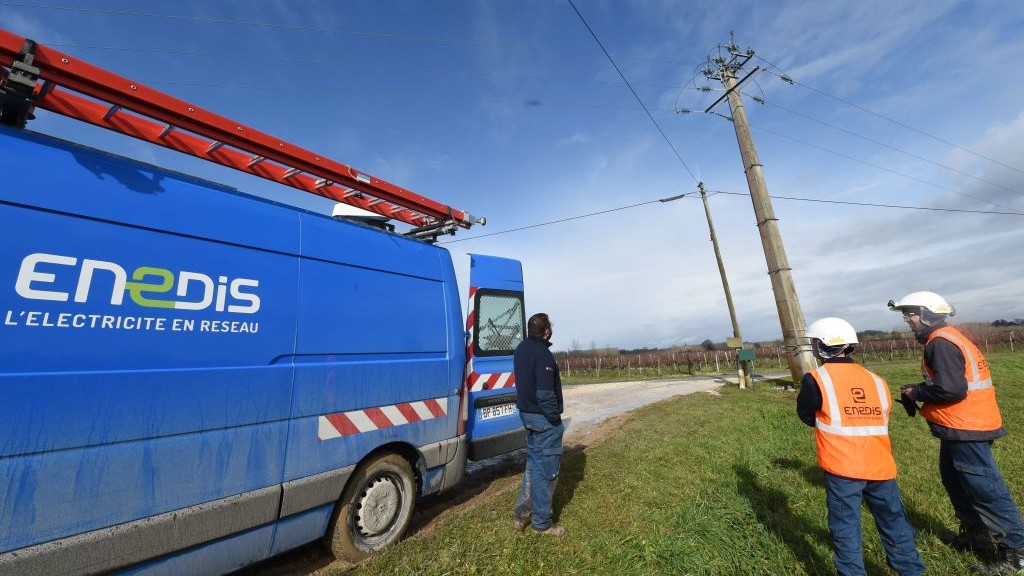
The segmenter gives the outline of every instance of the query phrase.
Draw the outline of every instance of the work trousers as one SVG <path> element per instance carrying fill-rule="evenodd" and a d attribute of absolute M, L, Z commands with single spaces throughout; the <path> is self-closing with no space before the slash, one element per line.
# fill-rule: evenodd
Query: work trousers
<path fill-rule="evenodd" d="M 862 550 L 861 505 L 864 501 L 873 517 L 885 550 L 889 567 L 902 576 L 917 576 L 924 573 L 925 565 L 916 548 L 914 530 L 907 519 L 896 480 L 872 481 L 849 479 L 824 472 L 827 500 L 829 529 L 833 540 L 835 568 L 840 576 L 862 576 L 866 574 Z"/>
<path fill-rule="evenodd" d="M 991 441 L 981 442 L 967 442 L 941 441 L 939 457 L 940 475 L 958 519 L 965 528 L 976 533 L 986 529 L 992 533 L 997 544 L 1016 549 L 1024 548 L 1024 524 L 1019 510 L 1011 495 L 991 452 Z"/>
<path fill-rule="evenodd" d="M 535 530 L 542 531 L 553 525 L 552 501 L 560 467 L 561 456 L 563 451 L 562 440 L 564 429 L 563 424 L 551 425 L 542 414 L 521 412 L 520 415 L 527 432 L 527 461 L 515 510 L 516 517 L 522 519 L 532 512 L 532 525 Z"/>

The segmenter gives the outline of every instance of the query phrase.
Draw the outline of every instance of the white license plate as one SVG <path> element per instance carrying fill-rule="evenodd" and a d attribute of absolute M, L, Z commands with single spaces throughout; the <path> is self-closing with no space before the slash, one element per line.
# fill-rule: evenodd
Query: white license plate
<path fill-rule="evenodd" d="M 479 419 L 483 420 L 505 416 L 514 414 L 516 411 L 516 405 L 513 403 L 484 407 L 480 409 L 480 414 Z"/>

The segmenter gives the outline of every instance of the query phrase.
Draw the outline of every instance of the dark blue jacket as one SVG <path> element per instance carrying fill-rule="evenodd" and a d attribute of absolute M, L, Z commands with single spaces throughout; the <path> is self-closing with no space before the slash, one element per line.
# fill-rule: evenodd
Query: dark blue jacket
<path fill-rule="evenodd" d="M 551 343 L 541 338 L 529 337 L 518 345 L 514 354 L 514 369 L 517 393 L 517 405 L 520 412 L 542 414 L 552 425 L 558 425 L 561 421 L 560 415 L 563 411 L 563 401 L 559 369 L 549 348 Z"/>

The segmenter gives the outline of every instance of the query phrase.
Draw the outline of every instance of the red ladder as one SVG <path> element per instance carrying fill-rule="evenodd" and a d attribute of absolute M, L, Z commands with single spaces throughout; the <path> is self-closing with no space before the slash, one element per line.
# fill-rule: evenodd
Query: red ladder
<path fill-rule="evenodd" d="M 456 226 L 466 228 L 485 221 L 348 166 L 299 147 L 99 68 L 55 50 L 0 29 L 0 64 L 12 70 L 0 87 L 33 82 L 28 115 L 32 105 L 308 192 L 351 205 L 421 228 L 453 233 Z"/>

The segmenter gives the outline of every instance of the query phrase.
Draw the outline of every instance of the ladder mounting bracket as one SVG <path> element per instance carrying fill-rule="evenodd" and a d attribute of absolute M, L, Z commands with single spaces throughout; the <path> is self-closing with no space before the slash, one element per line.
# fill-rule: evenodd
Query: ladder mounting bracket
<path fill-rule="evenodd" d="M 34 110 L 33 95 L 40 72 L 39 68 L 32 66 L 36 49 L 36 43 L 26 38 L 20 52 L 13 60 L 9 71 L 0 67 L 0 123 L 24 128 L 28 120 L 35 119 Z"/>

